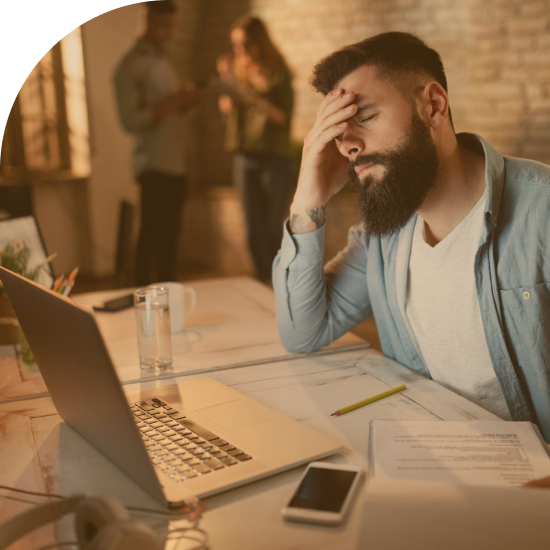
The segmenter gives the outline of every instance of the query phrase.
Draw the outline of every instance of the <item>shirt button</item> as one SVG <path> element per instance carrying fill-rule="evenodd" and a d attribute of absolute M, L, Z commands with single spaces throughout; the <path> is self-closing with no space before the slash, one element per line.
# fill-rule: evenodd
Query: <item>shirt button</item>
<path fill-rule="evenodd" d="M 529 300 L 531 297 L 531 293 L 528 291 L 524 291 L 522 292 L 522 296 L 525 300 Z"/>

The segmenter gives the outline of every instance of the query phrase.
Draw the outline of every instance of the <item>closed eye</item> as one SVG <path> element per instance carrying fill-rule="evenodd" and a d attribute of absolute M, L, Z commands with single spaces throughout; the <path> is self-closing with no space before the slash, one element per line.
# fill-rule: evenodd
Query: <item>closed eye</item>
<path fill-rule="evenodd" d="M 360 123 L 364 123 L 369 121 L 373 119 L 376 115 L 372 115 L 365 118 L 359 120 Z"/>

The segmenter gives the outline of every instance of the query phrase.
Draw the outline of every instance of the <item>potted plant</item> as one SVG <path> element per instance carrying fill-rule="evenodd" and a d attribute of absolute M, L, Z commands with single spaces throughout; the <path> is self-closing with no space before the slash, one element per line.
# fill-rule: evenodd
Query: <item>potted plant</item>
<path fill-rule="evenodd" d="M 17 239 L 8 242 L 4 248 L 0 250 L 0 265 L 31 280 L 35 280 L 40 270 L 51 258 L 29 270 L 28 266 L 31 253 L 29 247 L 23 242 Z M 23 347 L 29 348 L 26 342 L 22 336 L 16 316 L 4 288 L 0 282 L 0 345 L 16 344 L 21 342 L 22 346 L 22 354 L 25 350 Z"/>

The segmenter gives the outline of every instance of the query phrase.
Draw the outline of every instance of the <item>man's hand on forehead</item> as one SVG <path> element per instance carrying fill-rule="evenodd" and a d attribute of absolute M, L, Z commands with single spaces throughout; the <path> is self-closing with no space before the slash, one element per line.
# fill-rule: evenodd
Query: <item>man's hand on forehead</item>
<path fill-rule="evenodd" d="M 330 93 L 336 97 L 340 96 L 343 97 L 349 95 L 353 98 L 351 104 L 358 108 L 355 113 L 349 116 L 346 120 L 350 122 L 354 120 L 358 120 L 360 117 L 368 115 L 370 111 L 375 110 L 378 106 L 378 104 L 374 102 L 370 102 L 364 103 L 357 100 L 357 95 L 354 91 L 350 90 L 346 90 L 343 88 L 337 88 Z"/>
<path fill-rule="evenodd" d="M 348 160 L 339 150 L 334 139 L 343 134 L 349 126 L 349 122 L 357 113 L 356 94 L 352 91 L 347 91 L 339 86 L 324 97 L 318 109 L 315 124 L 304 140 L 304 145 L 298 185 L 291 209 L 291 217 L 290 228 L 293 233 L 302 233 L 313 230 L 324 224 L 324 217 L 325 207 L 330 198 L 344 187 L 347 179 L 347 170 Z"/>
<path fill-rule="evenodd" d="M 344 129 L 348 126 L 346 121 L 354 117 L 357 111 L 357 105 L 355 104 L 356 96 L 355 92 L 338 87 L 326 96 L 319 108 L 316 126 L 321 124 L 325 127 L 332 125 Z"/>

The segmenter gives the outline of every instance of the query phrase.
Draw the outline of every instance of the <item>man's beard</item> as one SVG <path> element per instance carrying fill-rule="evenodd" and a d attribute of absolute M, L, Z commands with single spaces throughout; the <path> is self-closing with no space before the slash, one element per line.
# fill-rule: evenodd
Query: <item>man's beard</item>
<path fill-rule="evenodd" d="M 372 236 L 388 236 L 401 229 L 421 206 L 430 190 L 435 186 L 439 165 L 436 149 L 429 131 L 416 112 L 414 106 L 405 144 L 399 148 L 388 153 L 376 153 L 357 157 L 348 167 L 349 179 L 354 182 L 358 196 L 358 200 L 365 231 Z M 361 181 L 355 171 L 356 167 L 370 163 L 382 165 L 387 171 L 379 181 L 368 173 Z"/>

